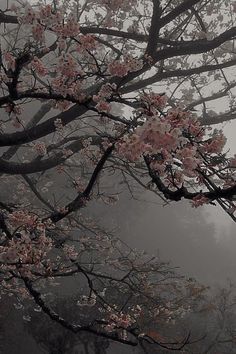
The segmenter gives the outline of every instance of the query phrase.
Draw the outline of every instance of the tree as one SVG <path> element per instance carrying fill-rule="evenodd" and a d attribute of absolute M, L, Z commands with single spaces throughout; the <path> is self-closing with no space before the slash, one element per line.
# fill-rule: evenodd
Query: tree
<path fill-rule="evenodd" d="M 28 314 L 30 321 L 25 322 L 25 328 L 33 337 L 39 345 L 46 353 L 55 354 L 77 353 L 84 354 L 90 353 L 91 351 L 97 354 L 105 354 L 106 350 L 109 346 L 109 340 L 96 336 L 87 334 L 86 332 L 79 335 L 73 334 L 58 324 L 55 325 L 47 316 L 38 311 L 38 308 L 34 309 L 30 308 Z M 60 299 L 56 305 L 57 311 L 62 312 L 64 317 L 66 316 L 70 317 L 70 321 L 75 321 L 79 320 L 78 315 L 71 304 L 73 303 L 73 299 Z"/>
<path fill-rule="evenodd" d="M 165 311 L 156 313 L 166 319 L 186 309 L 179 298 L 184 299 L 186 280 L 173 282 L 170 291 L 168 281 L 171 270 L 158 260 L 134 252 L 111 237 L 88 220 L 85 209 L 100 202 L 112 203 L 117 201 L 121 182 L 132 194 L 136 185 L 150 189 L 166 202 L 189 199 L 194 207 L 218 202 L 234 220 L 236 186 L 235 181 L 236 157 L 228 155 L 224 149 L 226 139 L 222 131 L 204 126 L 235 118 L 235 105 L 233 92 L 235 82 L 227 77 L 235 63 L 234 52 L 234 40 L 236 29 L 233 25 L 236 8 L 235 2 L 194 0 L 174 1 L 111 0 L 89 1 L 40 1 L 30 4 L 20 0 L 2 10 L 0 16 L 2 34 L 1 63 L 1 93 L 0 102 L 2 115 L 0 141 L 2 152 L 0 163 L 1 182 L 4 187 L 0 208 L 2 292 L 30 295 L 51 319 L 75 333 L 85 331 L 134 346 L 139 342 L 150 341 L 163 347 L 167 345 L 146 335 L 138 324 L 142 311 L 152 312 L 153 306 L 164 306 Z M 75 324 L 65 319 L 50 306 L 44 288 L 56 278 L 66 278 L 75 275 L 80 281 L 81 299 L 79 304 L 89 306 L 99 304 L 94 318 Z M 212 112 L 208 104 L 222 98 L 228 98 L 225 113 Z M 171 347 L 180 349 L 190 341 L 188 335 L 186 340 L 175 342 Z M 107 288 L 116 292 L 116 296 L 107 298 L 102 295 Z M 190 111 L 201 105 L 204 111 L 197 114 Z M 210 95 L 206 93 L 212 86 L 214 78 L 214 90 Z M 153 300 L 147 304 L 144 300 L 148 296 Z M 166 301 L 166 292 L 172 301 Z M 115 303 L 120 297 L 124 303 Z M 124 20 L 129 13 L 129 20 Z"/>
<path fill-rule="evenodd" d="M 211 289 L 203 292 L 203 288 L 199 287 L 197 283 L 192 280 L 188 282 L 188 292 L 193 294 L 195 291 L 195 300 L 191 304 L 191 310 L 184 316 L 176 317 L 170 321 L 157 322 L 155 323 L 150 322 L 150 313 L 142 314 L 142 326 L 150 338 L 163 341 L 171 335 L 174 338 L 183 338 L 187 332 L 187 329 L 191 328 L 192 336 L 198 338 L 187 345 L 179 352 L 199 353 L 227 353 L 235 351 L 235 322 L 236 318 L 235 309 L 235 287 L 230 283 L 224 288 Z M 30 321 L 25 321 L 25 327 L 44 351 L 51 353 L 90 353 L 105 354 L 107 349 L 116 353 L 116 350 L 108 340 L 84 333 L 77 335 L 72 335 L 69 331 L 58 325 L 53 324 L 47 317 L 40 312 L 38 312 L 39 308 L 30 308 L 29 313 Z M 72 306 L 73 302 L 73 298 L 68 298 L 67 300 L 61 299 L 54 305 L 58 312 L 63 313 L 63 317 L 67 317 L 74 321 L 78 321 L 79 317 Z M 155 347 L 146 341 L 140 349 L 145 349 L 144 352 L 161 353 L 173 352 L 164 348 Z M 93 307 L 86 308 L 86 312 L 94 311 Z M 135 353 L 139 353 L 143 351 L 136 350 Z"/>

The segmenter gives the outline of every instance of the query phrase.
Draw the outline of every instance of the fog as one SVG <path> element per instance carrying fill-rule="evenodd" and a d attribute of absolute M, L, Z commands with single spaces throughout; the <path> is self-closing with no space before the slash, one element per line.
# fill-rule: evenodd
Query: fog
<path fill-rule="evenodd" d="M 160 200 L 149 193 L 139 193 L 139 201 L 125 195 L 120 195 L 120 200 L 116 205 L 89 210 L 91 215 L 98 220 L 106 220 L 107 229 L 112 229 L 119 238 L 128 243 L 131 247 L 146 251 L 151 254 L 158 254 L 161 260 L 170 260 L 173 267 L 177 267 L 178 272 L 189 277 L 193 277 L 202 282 L 209 285 L 220 284 L 225 285 L 228 277 L 235 282 L 236 259 L 235 255 L 236 243 L 233 224 L 229 224 L 227 229 L 222 226 L 222 233 L 225 237 L 216 238 L 216 228 L 219 235 L 219 221 L 215 226 L 208 208 L 204 207 L 196 209 L 191 208 L 188 203 L 172 203 L 163 207 Z M 2 354 L 14 354 L 18 353 L 31 354 L 40 354 L 46 352 L 41 350 L 26 330 L 27 325 L 34 326 L 34 322 L 29 323 L 23 319 L 21 311 L 16 311 L 11 303 L 7 308 L 7 314 L 4 325 L 6 331 L 14 332 L 14 340 L 10 337 L 3 339 Z M 121 345 L 115 344 L 106 353 L 126 354 L 134 352 L 129 348 L 125 348 Z M 67 284 L 67 296 L 71 291 Z M 74 288 L 73 281 L 70 288 Z"/>
<path fill-rule="evenodd" d="M 107 207 L 102 210 L 97 210 L 94 214 L 99 219 L 103 219 L 109 215 L 111 218 L 108 223 L 111 228 L 115 228 L 118 236 L 133 247 L 147 252 L 153 254 L 158 254 L 162 260 L 171 261 L 172 267 L 179 267 L 179 272 L 190 277 L 196 278 L 200 281 L 210 285 L 218 283 L 222 284 L 229 279 L 236 280 L 235 269 L 236 271 L 236 262 L 235 253 L 236 249 L 235 230 L 235 225 L 226 214 L 227 222 L 221 223 L 218 216 L 222 214 L 220 209 L 212 207 L 203 207 L 196 209 L 192 208 L 188 202 L 175 203 L 171 203 L 165 206 L 161 205 L 162 200 L 148 192 L 139 195 L 139 200 L 136 200 L 131 197 L 123 196 L 117 205 Z M 213 216 L 214 210 L 216 210 L 215 223 Z"/>

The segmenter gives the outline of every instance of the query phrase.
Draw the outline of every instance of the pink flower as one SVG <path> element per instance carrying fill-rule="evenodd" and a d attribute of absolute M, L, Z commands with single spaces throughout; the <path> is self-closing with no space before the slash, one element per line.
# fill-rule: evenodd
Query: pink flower
<path fill-rule="evenodd" d="M 52 15 L 52 6 L 49 4 L 45 5 L 47 6 L 41 7 L 39 14 L 41 19 L 50 18 Z"/>
<path fill-rule="evenodd" d="M 81 35 L 79 38 L 79 44 L 77 48 L 78 52 L 82 52 L 88 50 L 86 51 L 91 51 L 96 49 L 98 43 L 95 38 L 91 35 Z"/>
<path fill-rule="evenodd" d="M 15 59 L 11 53 L 9 52 L 5 52 L 3 56 L 5 61 L 6 61 L 7 65 L 7 68 L 10 69 L 14 70 L 15 68 Z"/>
<path fill-rule="evenodd" d="M 36 17 L 36 12 L 33 10 L 31 6 L 27 6 L 26 11 L 25 9 L 25 14 L 22 16 L 21 21 L 26 24 L 31 24 L 35 21 L 37 16 Z"/>
<path fill-rule="evenodd" d="M 47 152 L 47 149 L 45 143 L 41 142 L 37 142 L 34 146 L 34 148 L 40 156 L 45 156 Z"/>
<path fill-rule="evenodd" d="M 143 61 L 139 59 L 134 58 L 130 55 L 126 55 L 125 58 L 125 64 L 126 62 L 128 69 L 129 67 L 129 71 L 136 71 L 140 70 L 143 66 Z"/>
<path fill-rule="evenodd" d="M 34 57 L 33 61 L 31 63 L 32 68 L 34 69 L 37 74 L 41 76 L 45 76 L 48 72 L 48 71 L 45 67 L 41 60 L 40 60 L 36 57 Z"/>
<path fill-rule="evenodd" d="M 78 62 L 74 59 L 72 55 L 68 54 L 67 54 L 64 56 L 60 57 L 58 66 L 57 68 L 61 75 L 70 78 L 74 78 L 78 75 L 79 69 Z"/>
<path fill-rule="evenodd" d="M 204 145 L 205 152 L 212 153 L 216 153 L 216 154 L 221 152 L 226 142 L 226 138 L 221 131 L 215 131 L 213 134 L 212 138 L 209 139 Z"/>
<path fill-rule="evenodd" d="M 100 101 L 96 106 L 96 109 L 100 112 L 108 112 L 112 109 L 111 108 L 110 104 L 104 101 Z"/>
<path fill-rule="evenodd" d="M 167 97 L 166 95 L 162 95 L 158 94 L 151 92 L 153 93 L 147 94 L 145 94 L 140 97 L 140 99 L 148 104 L 148 106 L 153 106 L 154 108 L 158 108 L 163 109 L 166 105 L 167 101 Z"/>
<path fill-rule="evenodd" d="M 43 26 L 39 23 L 37 23 L 32 26 L 32 34 L 35 40 L 41 42 L 45 41 L 44 40 L 44 30 Z"/>
<path fill-rule="evenodd" d="M 193 198 L 191 202 L 192 203 L 192 207 L 196 208 L 205 204 L 209 203 L 209 199 L 203 195 L 201 194 L 199 194 Z"/>
<path fill-rule="evenodd" d="M 108 65 L 108 70 L 109 72 L 112 76 L 125 77 L 123 76 L 127 75 L 129 67 L 128 66 L 126 63 L 123 63 L 117 60 L 114 61 Z"/>
<path fill-rule="evenodd" d="M 183 159 L 183 164 L 185 168 L 185 169 L 190 170 L 195 170 L 197 168 L 199 161 L 199 160 L 193 157 L 187 157 Z"/>
<path fill-rule="evenodd" d="M 76 251 L 74 246 L 70 246 L 66 244 L 65 246 L 64 244 L 63 250 L 65 254 L 68 259 L 76 260 L 77 256 L 78 256 L 78 252 Z"/>
<path fill-rule="evenodd" d="M 15 211 L 9 215 L 9 219 L 12 225 L 15 227 L 23 226 L 23 225 L 28 228 L 35 226 L 35 224 L 37 217 L 34 215 L 29 213 L 29 212 L 22 210 L 19 210 Z"/>
<path fill-rule="evenodd" d="M 68 101 L 64 100 L 58 100 L 60 101 L 56 101 L 55 107 L 57 108 L 61 111 L 66 111 L 71 105 L 72 104 Z"/>

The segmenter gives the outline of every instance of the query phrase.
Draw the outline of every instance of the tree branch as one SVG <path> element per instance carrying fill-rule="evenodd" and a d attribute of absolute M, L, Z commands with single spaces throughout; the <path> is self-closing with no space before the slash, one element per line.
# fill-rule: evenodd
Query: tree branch
<path fill-rule="evenodd" d="M 220 69 L 230 67 L 236 65 L 236 59 L 233 59 L 220 64 L 208 65 L 206 65 L 194 68 L 182 70 L 182 69 L 166 71 L 167 72 L 159 72 L 152 76 L 146 79 L 140 80 L 139 81 L 124 87 L 120 89 L 121 94 L 129 93 L 135 90 L 141 89 L 145 87 L 169 78 L 176 77 L 184 77 L 184 76 L 188 77 L 192 75 L 195 75 Z"/>
<path fill-rule="evenodd" d="M 30 174 L 47 170 L 57 166 L 62 163 L 66 160 L 71 156 L 65 156 L 63 152 L 60 152 L 46 159 L 40 160 L 37 159 L 28 163 L 24 163 L 10 162 L 0 159 L 0 173 L 11 174 L 15 175 L 24 174 Z M 84 137 L 81 137 L 81 139 L 77 140 L 66 147 L 66 149 L 71 150 L 73 154 L 80 150 L 84 147 L 83 142 Z M 91 144 L 97 145 L 102 142 L 100 137 L 93 137 Z"/>
<path fill-rule="evenodd" d="M 68 330 L 72 331 L 74 333 L 78 333 L 83 331 L 95 334 L 96 335 L 118 342 L 133 346 L 137 346 L 139 342 L 135 342 L 130 340 L 126 340 L 121 338 L 116 334 L 109 334 L 105 332 L 103 332 L 95 328 L 93 324 L 83 326 L 81 325 L 72 324 L 67 321 L 48 306 L 46 304 L 42 298 L 41 294 L 33 287 L 32 281 L 25 277 L 21 277 L 28 291 L 33 298 L 35 302 L 51 320 L 60 324 L 60 325 Z M 105 322 L 102 323 L 106 324 Z"/>
<path fill-rule="evenodd" d="M 213 190 L 206 192 L 200 191 L 202 192 L 189 192 L 186 187 L 183 186 L 174 191 L 165 186 L 161 179 L 150 166 L 150 162 L 148 157 L 146 155 L 144 158 L 146 165 L 147 165 L 149 174 L 152 179 L 152 181 L 156 186 L 160 192 L 162 192 L 165 197 L 167 200 L 180 201 L 181 199 L 185 199 L 192 200 L 200 195 L 205 197 L 211 201 L 212 201 L 223 198 L 223 199 L 230 200 L 236 195 L 236 185 L 233 186 L 225 189 L 217 188 Z"/>
<path fill-rule="evenodd" d="M 48 135 L 56 131 L 55 122 L 59 118 L 61 121 L 63 126 L 64 126 L 71 122 L 75 119 L 81 116 L 89 110 L 85 105 L 80 104 L 75 104 L 70 108 L 66 111 L 59 114 L 38 125 L 24 131 L 11 133 L 7 134 L 0 134 L 0 145 L 1 147 L 5 146 L 18 145 L 30 142 Z"/>
<path fill-rule="evenodd" d="M 84 191 L 77 196 L 73 201 L 66 205 L 65 210 L 64 212 L 56 212 L 51 215 L 50 218 L 53 222 L 57 222 L 67 216 L 71 213 L 79 209 L 84 206 L 89 197 L 92 190 L 97 180 L 98 176 L 102 170 L 107 160 L 110 156 L 115 147 L 114 143 L 109 147 L 108 147 L 97 164 L 94 170 L 87 186 Z"/>

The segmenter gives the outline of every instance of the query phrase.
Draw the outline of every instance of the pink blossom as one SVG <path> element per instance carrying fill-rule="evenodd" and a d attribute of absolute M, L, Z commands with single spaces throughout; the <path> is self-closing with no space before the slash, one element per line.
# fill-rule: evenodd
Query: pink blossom
<path fill-rule="evenodd" d="M 47 149 L 45 143 L 41 142 L 37 142 L 34 146 L 34 148 L 40 156 L 45 156 L 47 152 Z"/>
<path fill-rule="evenodd" d="M 58 66 L 57 68 L 61 75 L 69 78 L 73 78 L 77 76 L 79 71 L 79 69 L 78 62 L 74 59 L 72 55 L 68 54 L 65 55 L 60 57 L 59 60 Z"/>
<path fill-rule="evenodd" d="M 108 69 L 109 73 L 113 76 L 123 77 L 123 76 L 127 75 L 129 68 L 127 64 L 125 63 L 120 62 L 119 60 L 115 60 L 108 65 Z"/>
<path fill-rule="evenodd" d="M 52 6 L 49 4 L 46 5 L 40 8 L 39 14 L 40 18 L 44 19 L 46 18 L 50 18 L 52 15 Z"/>
<path fill-rule="evenodd" d="M 9 220 L 14 227 L 18 227 L 23 225 L 27 228 L 31 228 L 34 227 L 36 222 L 37 218 L 34 214 L 30 214 L 29 212 L 22 210 L 18 210 L 16 211 L 15 211 L 10 214 L 9 215 Z"/>
<path fill-rule="evenodd" d="M 44 65 L 41 60 L 40 60 L 35 56 L 32 62 L 31 61 L 31 66 L 35 71 L 38 75 L 43 76 L 47 75 L 48 71 Z"/>
<path fill-rule="evenodd" d="M 63 151 L 63 156 L 66 158 L 71 157 L 69 156 L 73 155 L 73 151 L 69 149 L 64 148 Z"/>
<path fill-rule="evenodd" d="M 23 16 L 21 18 L 21 22 L 25 23 L 26 24 L 31 24 L 36 20 L 37 16 L 36 12 L 32 9 L 32 7 L 28 5 L 25 10 L 25 12 Z"/>
<path fill-rule="evenodd" d="M 100 0 L 101 4 L 105 6 L 109 11 L 116 11 L 120 9 L 124 11 L 127 11 L 131 9 L 134 2 L 134 0 L 127 1 L 125 0 Z"/>
<path fill-rule="evenodd" d="M 140 97 L 140 99 L 144 102 L 148 104 L 148 106 L 153 106 L 154 108 L 158 108 L 162 109 L 166 106 L 167 100 L 167 99 L 166 95 L 162 95 L 158 94 L 151 92 L 153 93 L 147 94 L 145 94 Z"/>
<path fill-rule="evenodd" d="M 41 42 L 45 41 L 44 40 L 44 30 L 43 26 L 39 23 L 37 23 L 32 26 L 32 34 L 35 40 Z"/>
<path fill-rule="evenodd" d="M 205 152 L 212 153 L 220 153 L 222 150 L 226 142 L 226 138 L 221 131 L 217 132 L 216 130 L 213 135 L 204 145 Z"/>
<path fill-rule="evenodd" d="M 11 53 L 9 52 L 5 52 L 3 56 L 5 61 L 6 61 L 7 65 L 7 68 L 10 69 L 15 70 L 15 59 Z"/>
<path fill-rule="evenodd" d="M 8 103 L 4 108 L 7 113 L 16 115 L 17 116 L 21 114 L 22 114 L 22 108 L 18 105 Z"/>
<path fill-rule="evenodd" d="M 95 108 L 100 112 L 109 112 L 111 109 L 111 107 L 109 103 L 104 101 L 100 101 L 96 106 Z"/>
<path fill-rule="evenodd" d="M 80 26 L 76 19 L 76 18 L 71 17 L 73 18 L 69 18 L 66 24 L 64 24 L 62 35 L 66 37 L 68 37 L 77 36 L 80 32 Z"/>
<path fill-rule="evenodd" d="M 124 60 L 127 65 L 129 71 L 131 72 L 135 71 L 133 72 L 140 70 L 143 66 L 143 61 L 139 59 L 134 58 L 130 55 L 126 55 L 124 59 Z"/>
<path fill-rule="evenodd" d="M 61 111 L 66 111 L 71 106 L 71 102 L 70 102 L 66 100 L 59 100 L 55 102 L 55 107 L 59 109 Z M 59 130 L 61 129 L 56 129 Z"/>
<path fill-rule="evenodd" d="M 74 246 L 72 246 L 74 245 L 70 246 L 66 244 L 65 246 L 64 244 L 63 250 L 67 258 L 70 259 L 75 260 L 77 258 L 78 254 L 78 252 L 76 251 Z"/>
<path fill-rule="evenodd" d="M 73 183 L 78 193 L 79 192 L 83 192 L 85 188 L 86 185 L 84 181 L 79 177 L 80 178 L 76 178 Z"/>
<path fill-rule="evenodd" d="M 78 40 L 79 42 L 79 43 L 77 47 L 78 52 L 88 51 L 92 51 L 96 49 L 98 44 L 94 36 L 90 35 L 81 35 Z"/>
<path fill-rule="evenodd" d="M 198 194 L 197 196 L 192 199 L 191 204 L 192 202 L 192 207 L 196 208 L 205 204 L 209 203 L 209 199 L 203 195 L 202 194 Z"/>
<path fill-rule="evenodd" d="M 111 98 L 112 94 L 116 91 L 116 87 L 117 88 L 115 84 L 104 84 L 100 89 L 97 95 L 94 95 L 93 98 L 94 102 L 100 103 L 98 102 L 105 100 L 103 99 Z"/>

